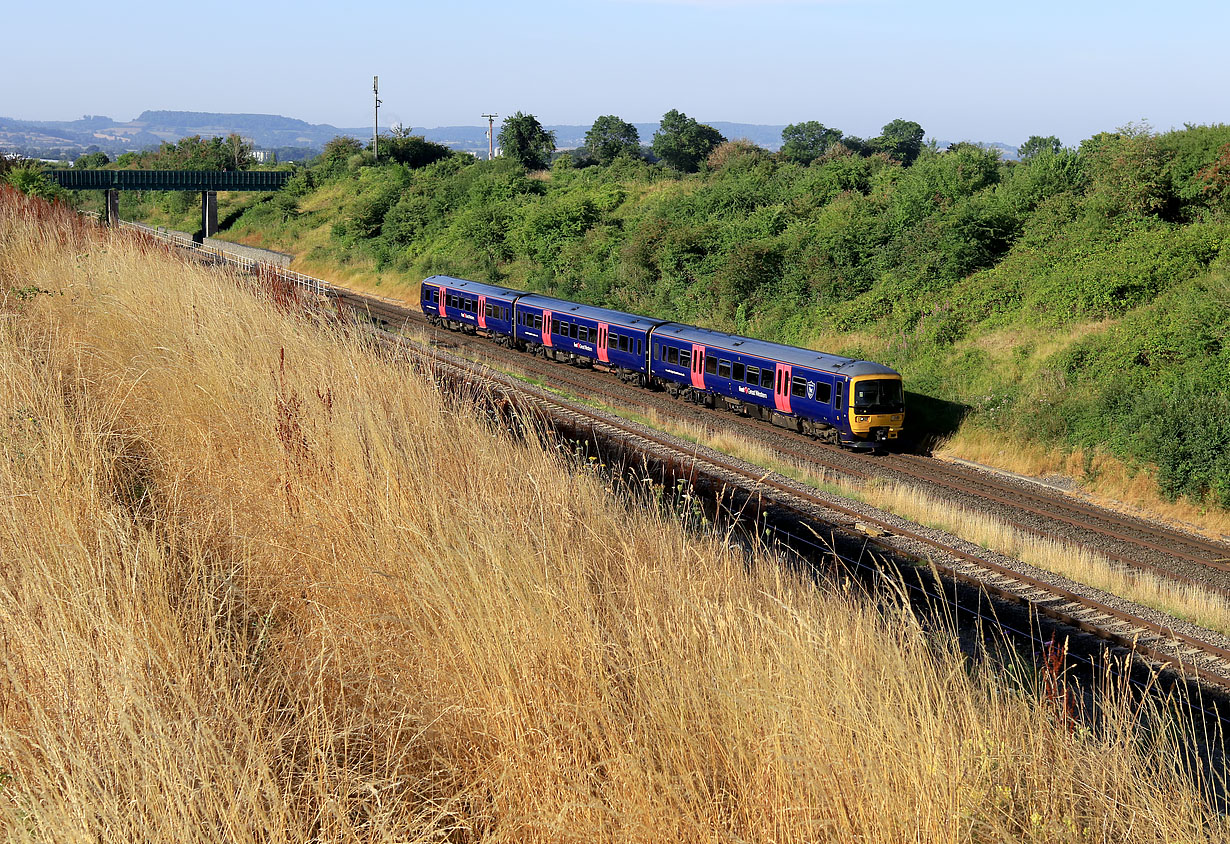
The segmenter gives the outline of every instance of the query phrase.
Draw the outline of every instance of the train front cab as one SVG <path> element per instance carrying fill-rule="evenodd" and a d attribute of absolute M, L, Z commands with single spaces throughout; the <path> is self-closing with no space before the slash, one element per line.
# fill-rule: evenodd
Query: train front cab
<path fill-rule="evenodd" d="M 844 441 L 848 432 L 843 430 L 843 444 L 860 449 L 870 449 L 883 448 L 897 441 L 904 426 L 904 396 L 901 376 L 885 367 L 882 372 L 848 377 L 848 399 L 846 406 L 849 442 Z"/>

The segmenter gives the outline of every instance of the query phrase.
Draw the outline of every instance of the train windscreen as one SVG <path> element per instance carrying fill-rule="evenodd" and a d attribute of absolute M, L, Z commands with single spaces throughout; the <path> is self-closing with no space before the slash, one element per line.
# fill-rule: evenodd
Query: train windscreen
<path fill-rule="evenodd" d="M 858 382 L 854 391 L 853 401 L 854 411 L 861 413 L 901 413 L 904 409 L 902 385 L 900 381 L 891 379 L 873 379 Z"/>

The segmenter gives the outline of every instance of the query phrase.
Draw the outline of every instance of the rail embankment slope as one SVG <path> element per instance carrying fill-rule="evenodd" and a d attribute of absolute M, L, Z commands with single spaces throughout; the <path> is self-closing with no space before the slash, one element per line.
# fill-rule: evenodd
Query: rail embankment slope
<path fill-rule="evenodd" d="M 0 572 L 0 826 L 9 840 L 434 840 L 547 841 L 852 840 L 1215 841 L 1227 834 L 1194 785 L 1172 732 L 1136 730 L 1127 707 L 1110 707 L 1103 736 L 1073 729 L 1047 702 L 963 661 L 952 646 L 900 613 L 860 602 L 686 532 L 668 515 L 626 510 L 605 494 L 602 478 L 537 443 L 516 441 L 443 397 L 408 365 L 376 352 L 364 339 L 286 311 L 241 280 L 189 264 L 141 242 L 82 225 L 71 212 L 0 190 L 0 540 L 4 565 Z"/>
<path fill-rule="evenodd" d="M 884 362 L 904 373 L 911 394 L 912 428 L 934 441 L 950 435 L 950 453 L 1030 474 L 1067 473 L 1096 491 L 1137 503 L 1230 532 L 1230 343 L 1230 186 L 1230 126 L 1196 126 L 1165 132 L 1132 126 L 1096 135 L 1072 149 L 1046 149 L 1018 163 L 968 144 L 923 152 L 910 163 L 837 146 L 805 166 L 741 143 L 723 145 L 695 175 L 628 159 L 585 167 L 563 158 L 548 171 L 528 174 L 509 159 L 484 162 L 452 157 L 419 168 L 335 148 L 294 178 L 283 192 L 234 211 L 229 238 L 295 253 L 298 269 L 413 300 L 416 282 L 435 271 L 500 282 L 584 301 Z"/>

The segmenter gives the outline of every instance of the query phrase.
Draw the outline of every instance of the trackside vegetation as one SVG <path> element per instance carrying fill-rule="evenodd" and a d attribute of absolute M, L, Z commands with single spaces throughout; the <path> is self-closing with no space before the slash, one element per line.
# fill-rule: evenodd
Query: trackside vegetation
<path fill-rule="evenodd" d="M 1228 830 L 1209 799 L 1217 782 L 1190 762 L 1190 738 L 1175 717 L 1149 713 L 1109 688 L 1092 730 L 1069 721 L 1058 685 L 963 658 L 947 633 L 922 625 L 888 598 L 874 603 L 682 527 L 676 507 L 649 494 L 646 509 L 619 503 L 602 472 L 533 438 L 521 441 L 361 334 L 306 317 L 251 281 L 192 265 L 154 245 L 84 223 L 74 211 L 0 187 L 0 616 L 0 826 L 7 841 L 715 841 L 1225 841 Z"/>
<path fill-rule="evenodd" d="M 630 148 L 601 146 L 619 118 L 605 115 L 596 126 L 594 149 L 558 157 L 548 170 L 530 172 L 509 157 L 486 163 L 455 154 L 425 165 L 381 159 L 340 138 L 276 196 L 235 199 L 228 237 L 296 253 L 302 266 L 412 296 L 418 279 L 436 272 L 495 281 L 594 303 L 881 361 L 903 371 L 912 394 L 914 433 L 937 438 L 961 430 L 954 444 L 990 433 L 1018 452 L 1023 444 L 1085 455 L 1084 471 L 1097 472 L 1097 453 L 1111 453 L 1169 498 L 1186 497 L 1201 507 L 1230 508 L 1230 221 L 1230 127 L 1217 125 L 1158 132 L 1142 124 L 1097 134 L 1069 150 L 1053 138 L 1030 137 L 1018 162 L 971 144 L 927 147 L 919 124 L 895 119 L 868 142 L 811 120 L 787 128 L 780 154 L 738 140 L 717 144 L 699 162 L 651 163 Z M 682 144 L 684 115 L 672 111 L 654 141 L 654 150 Z"/>

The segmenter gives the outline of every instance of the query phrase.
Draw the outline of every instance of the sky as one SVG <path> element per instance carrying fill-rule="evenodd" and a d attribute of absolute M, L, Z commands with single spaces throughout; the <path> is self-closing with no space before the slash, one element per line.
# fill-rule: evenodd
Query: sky
<path fill-rule="evenodd" d="M 373 74 L 381 78 L 380 124 L 425 128 L 484 124 L 483 113 L 531 112 L 544 124 L 587 124 L 611 113 L 631 122 L 655 122 L 674 107 L 699 120 L 785 125 L 810 119 L 867 138 L 896 117 L 917 121 L 933 138 L 1019 144 L 1031 135 L 1056 135 L 1068 146 L 1099 132 L 1144 120 L 1156 130 L 1230 121 L 1230 3 L 1225 0 L 1116 0 L 958 0 L 535 0 L 463 0 L 269 3 L 219 0 L 206 4 L 61 1 L 50 7 L 20 0 L 4 14 L 9 35 L 0 54 L 0 116 L 31 120 L 72 120 L 91 113 L 128 121 L 147 109 L 277 114 L 346 128 L 371 125 Z"/>

